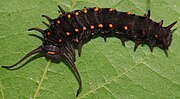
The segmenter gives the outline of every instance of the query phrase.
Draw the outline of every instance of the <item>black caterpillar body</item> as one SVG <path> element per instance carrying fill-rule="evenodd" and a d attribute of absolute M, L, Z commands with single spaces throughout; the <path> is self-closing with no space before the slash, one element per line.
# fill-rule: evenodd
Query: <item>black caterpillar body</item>
<path fill-rule="evenodd" d="M 140 16 L 135 15 L 130 12 L 121 12 L 111 8 L 100 8 L 96 7 L 92 8 L 85 8 L 82 10 L 75 10 L 71 12 L 66 12 L 59 6 L 58 6 L 60 10 L 61 14 L 57 18 L 53 19 L 45 15 L 41 15 L 49 20 L 49 24 L 45 23 L 48 27 L 48 28 L 44 30 L 37 28 L 32 28 L 28 31 L 35 30 L 41 32 L 43 37 L 42 45 L 35 49 L 29 53 L 18 62 L 11 66 L 2 66 L 3 68 L 10 69 L 18 64 L 30 56 L 37 53 L 44 53 L 45 57 L 51 60 L 56 60 L 61 61 L 62 57 L 69 63 L 73 70 L 77 79 L 79 84 L 79 88 L 77 92 L 76 97 L 81 92 L 82 88 L 82 82 L 79 73 L 74 64 L 75 60 L 75 46 L 77 47 L 79 56 L 80 56 L 82 46 L 85 40 L 91 40 L 92 36 L 97 34 L 103 36 L 105 41 L 108 36 L 112 34 L 121 40 L 123 45 L 125 46 L 125 41 L 131 40 L 135 42 L 134 51 L 135 51 L 139 44 L 143 43 L 148 45 L 151 51 L 156 46 L 162 49 L 166 52 L 171 43 L 172 39 L 172 31 L 170 30 L 178 21 L 173 22 L 173 23 L 166 27 L 162 27 L 163 19 L 160 23 L 155 22 L 150 19 L 150 11 L 148 11 L 148 15 Z"/>

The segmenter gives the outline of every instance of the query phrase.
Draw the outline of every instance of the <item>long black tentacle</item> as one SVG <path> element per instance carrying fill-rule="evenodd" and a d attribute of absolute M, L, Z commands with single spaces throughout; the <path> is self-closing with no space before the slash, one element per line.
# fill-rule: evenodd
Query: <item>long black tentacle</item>
<path fill-rule="evenodd" d="M 41 33 L 44 38 L 45 34 L 44 30 L 43 30 L 39 28 L 31 28 L 29 29 L 28 30 L 28 31 L 32 31 L 33 30 L 37 31 Z"/>
<path fill-rule="evenodd" d="M 34 54 L 42 52 L 42 46 L 39 46 L 39 47 L 30 52 L 20 60 L 16 63 L 14 65 L 8 66 L 2 66 L 3 68 L 10 69 L 13 67 L 14 67 L 23 61 L 30 56 Z"/>
<path fill-rule="evenodd" d="M 45 15 L 42 15 L 42 17 L 44 17 L 50 22 L 52 22 L 52 20 L 49 16 Z"/>
<path fill-rule="evenodd" d="M 79 73 L 73 61 L 68 57 L 67 53 L 64 52 L 63 55 L 65 58 L 70 64 L 76 75 L 76 77 L 78 81 L 79 85 L 79 89 L 77 91 L 76 98 L 82 90 L 82 81 Z"/>
<path fill-rule="evenodd" d="M 65 45 L 65 48 L 67 52 L 68 53 L 69 53 L 74 63 L 75 61 L 75 56 L 71 50 L 67 47 Z"/>
<path fill-rule="evenodd" d="M 43 34 L 45 33 L 44 30 L 43 30 L 39 28 L 31 28 L 27 30 L 30 31 L 35 30 Z"/>
<path fill-rule="evenodd" d="M 74 49 L 72 44 L 68 43 L 67 44 L 68 48 L 70 49 L 74 56 L 76 56 L 75 49 Z"/>
<path fill-rule="evenodd" d="M 78 52 L 79 58 L 81 55 L 82 46 L 83 44 L 81 40 L 78 44 Z"/>

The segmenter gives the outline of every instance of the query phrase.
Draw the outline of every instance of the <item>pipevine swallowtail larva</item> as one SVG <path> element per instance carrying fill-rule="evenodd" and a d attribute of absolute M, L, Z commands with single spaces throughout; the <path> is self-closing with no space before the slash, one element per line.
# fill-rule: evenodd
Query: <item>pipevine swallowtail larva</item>
<path fill-rule="evenodd" d="M 10 69 L 17 65 L 30 56 L 37 53 L 43 53 L 46 58 L 52 60 L 56 60 L 61 61 L 62 57 L 69 63 L 74 72 L 79 84 L 79 88 L 77 92 L 76 97 L 81 92 L 82 88 L 82 83 L 80 75 L 74 63 L 75 61 L 75 46 L 77 46 L 79 57 L 81 54 L 81 49 L 83 44 L 85 40 L 89 40 L 95 35 L 99 35 L 103 37 L 105 41 L 108 36 L 112 35 L 120 39 L 123 45 L 125 46 L 125 41 L 131 40 L 135 42 L 134 51 L 137 49 L 138 45 L 143 43 L 148 45 L 152 52 L 155 46 L 159 47 L 167 53 L 166 51 L 170 45 L 172 40 L 172 32 L 170 29 L 178 22 L 176 21 L 166 27 L 162 27 L 163 23 L 163 20 L 159 22 L 155 22 L 150 19 L 150 9 L 147 15 L 141 16 L 136 15 L 129 12 L 122 12 L 112 8 L 100 8 L 96 7 L 92 8 L 86 8 L 86 7 L 82 10 L 75 10 L 71 12 L 66 12 L 59 6 L 58 6 L 60 10 L 61 14 L 57 18 L 53 19 L 45 15 L 41 15 L 49 21 L 49 24 L 45 23 L 48 27 L 47 29 L 43 30 L 39 28 L 32 28 L 28 31 L 35 30 L 41 33 L 43 37 L 42 44 L 22 58 L 22 59 L 13 65 L 9 66 L 2 66 L 3 68 Z"/>

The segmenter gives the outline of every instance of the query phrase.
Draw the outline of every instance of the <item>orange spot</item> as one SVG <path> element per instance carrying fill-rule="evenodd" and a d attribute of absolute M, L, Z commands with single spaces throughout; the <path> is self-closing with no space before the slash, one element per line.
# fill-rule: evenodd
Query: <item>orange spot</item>
<path fill-rule="evenodd" d="M 66 35 L 69 36 L 71 34 L 68 32 L 66 32 Z"/>
<path fill-rule="evenodd" d="M 124 26 L 124 30 L 128 30 L 128 26 Z"/>
<path fill-rule="evenodd" d="M 128 16 L 129 15 L 133 14 L 131 12 L 127 12 Z"/>
<path fill-rule="evenodd" d="M 103 25 L 101 24 L 98 25 L 99 28 L 103 28 Z"/>
<path fill-rule="evenodd" d="M 60 24 L 60 22 L 61 21 L 57 20 L 57 24 Z"/>
<path fill-rule="evenodd" d="M 100 9 L 97 7 L 95 7 L 94 10 L 96 12 Z"/>
<path fill-rule="evenodd" d="M 113 28 L 113 25 L 111 24 L 109 24 L 109 28 Z"/>
<path fill-rule="evenodd" d="M 162 26 L 163 22 L 159 22 L 159 26 Z"/>
<path fill-rule="evenodd" d="M 61 38 L 60 40 L 59 38 L 58 42 L 62 42 Z"/>
<path fill-rule="evenodd" d="M 156 34 L 153 36 L 156 38 L 158 38 L 158 35 Z"/>
<path fill-rule="evenodd" d="M 76 37 L 75 42 L 79 42 L 79 41 Z"/>
<path fill-rule="evenodd" d="M 75 32 L 79 32 L 79 29 L 77 28 L 74 29 Z"/>
<path fill-rule="evenodd" d="M 69 14 L 66 16 L 69 18 L 71 18 L 71 15 Z"/>
<path fill-rule="evenodd" d="M 85 7 L 83 11 L 85 13 L 87 13 L 87 9 Z"/>
<path fill-rule="evenodd" d="M 109 11 L 112 12 L 114 10 L 111 8 L 109 8 Z"/>
<path fill-rule="evenodd" d="M 85 27 L 83 27 L 83 30 L 87 30 L 87 28 Z"/>
<path fill-rule="evenodd" d="M 75 12 L 75 15 L 78 16 L 79 14 L 79 12 Z"/>
<path fill-rule="evenodd" d="M 94 26 L 92 25 L 89 27 L 92 29 L 94 29 Z"/>
<path fill-rule="evenodd" d="M 47 35 L 51 35 L 51 33 L 49 32 L 47 32 Z"/>
<path fill-rule="evenodd" d="M 55 54 L 55 52 L 48 51 L 48 54 Z"/>

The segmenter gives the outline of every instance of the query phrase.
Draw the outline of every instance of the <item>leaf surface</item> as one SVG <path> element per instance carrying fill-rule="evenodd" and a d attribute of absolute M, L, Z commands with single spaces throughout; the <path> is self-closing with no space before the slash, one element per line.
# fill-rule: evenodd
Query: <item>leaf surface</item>
<path fill-rule="evenodd" d="M 29 36 L 29 34 L 34 34 L 40 36 L 42 35 L 34 31 L 29 33 L 27 29 L 34 27 L 47 28 L 40 22 L 48 20 L 41 18 L 41 15 L 47 15 L 53 18 L 58 17 L 57 6 L 58 4 L 67 11 L 71 11 L 77 9 L 83 9 L 83 7 L 92 7 L 97 6 L 102 8 L 105 7 L 112 7 L 120 11 L 130 11 L 135 14 L 142 15 L 149 9 L 151 10 L 151 18 L 157 22 L 164 18 L 164 27 L 177 19 L 178 23 L 173 29 L 176 29 L 173 34 L 173 40 L 168 52 L 169 56 L 167 58 L 164 52 L 160 48 L 155 48 L 152 54 L 146 45 L 138 47 L 137 51 L 133 52 L 134 43 L 130 41 L 126 43 L 126 47 L 123 47 L 120 41 L 116 38 L 108 38 L 106 44 L 101 37 L 92 40 L 83 46 L 81 57 L 76 56 L 77 61 L 75 63 L 80 73 L 83 83 L 83 89 L 78 99 L 133 99 L 139 99 L 143 98 L 150 99 L 154 99 L 158 98 L 161 99 L 180 98 L 180 32 L 179 28 L 180 28 L 179 22 L 180 18 L 180 1 L 176 0 L 156 0 L 152 1 L 138 0 L 67 0 L 11 0 L 0 0 L 0 51 L 0 65 L 9 65 L 13 64 L 33 49 L 42 44 L 41 40 L 33 36 Z M 72 73 L 64 63 L 62 62 L 58 64 L 49 61 L 42 57 L 38 58 L 35 56 L 28 59 L 25 65 L 20 69 L 12 71 L 0 68 L 0 99 L 68 99 L 76 98 L 75 95 L 78 88 L 78 84 Z"/>

